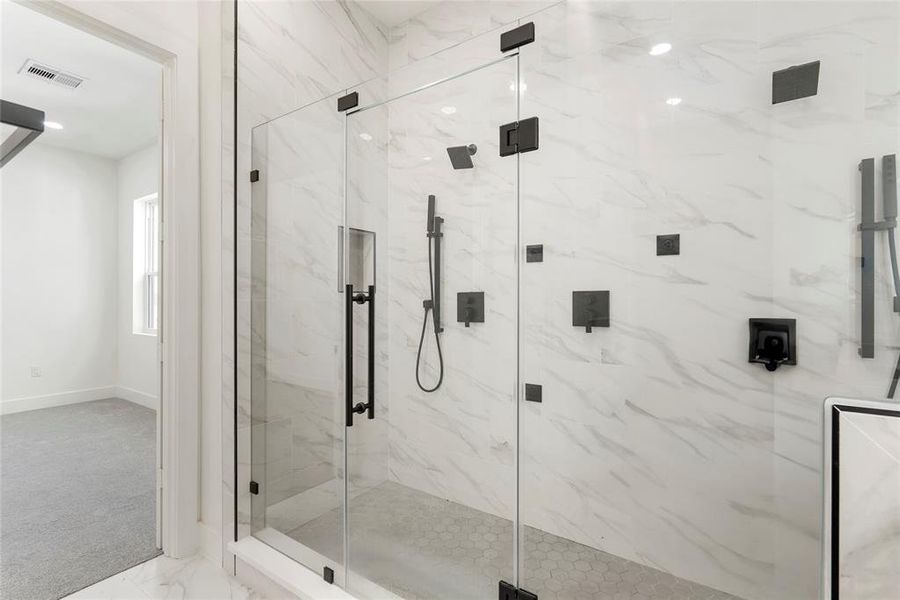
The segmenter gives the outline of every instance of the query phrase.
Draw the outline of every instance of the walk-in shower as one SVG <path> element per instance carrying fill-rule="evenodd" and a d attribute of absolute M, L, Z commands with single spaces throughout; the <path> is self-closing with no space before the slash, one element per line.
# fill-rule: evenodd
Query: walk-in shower
<path fill-rule="evenodd" d="M 889 243 L 876 224 L 894 219 L 890 157 L 900 149 L 900 8 L 889 2 L 587 2 L 531 3 L 441 2 L 399 25 L 373 27 L 355 50 L 367 55 L 330 88 L 319 79 L 276 95 L 246 93 L 256 112 L 249 169 L 259 169 L 246 209 L 246 302 L 240 304 L 243 416 L 239 518 L 246 531 L 361 598 L 600 600 L 620 597 L 803 600 L 817 598 L 821 585 L 823 402 L 828 397 L 884 399 L 900 346 Z M 259 53 L 284 50 L 270 41 L 270 8 L 261 2 L 237 36 L 249 56 L 241 85 L 258 92 L 293 85 L 305 70 L 281 65 L 270 86 Z M 843 585 L 861 588 L 879 575 L 844 572 Z M 292 105 L 296 98 L 327 87 L 335 93 Z M 886 549 L 865 548 L 881 565 L 892 559 Z M 868 180 L 886 199 L 869 207 Z M 358 11 L 349 32 L 370 18 Z M 871 175 L 858 167 L 872 156 Z"/>

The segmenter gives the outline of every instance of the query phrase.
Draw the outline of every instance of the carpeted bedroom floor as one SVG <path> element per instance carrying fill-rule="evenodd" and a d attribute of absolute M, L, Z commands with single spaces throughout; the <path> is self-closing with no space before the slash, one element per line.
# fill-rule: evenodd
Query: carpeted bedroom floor
<path fill-rule="evenodd" d="M 156 412 L 119 398 L 101 400 L 0 416 L 0 600 L 55 600 L 160 554 L 155 541 L 156 515 Z"/>

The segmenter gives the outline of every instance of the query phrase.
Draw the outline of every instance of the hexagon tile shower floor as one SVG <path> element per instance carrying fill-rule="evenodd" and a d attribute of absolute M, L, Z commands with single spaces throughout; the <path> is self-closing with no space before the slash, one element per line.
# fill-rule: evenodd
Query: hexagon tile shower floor
<path fill-rule="evenodd" d="M 495 588 L 499 580 L 510 577 L 512 538 L 511 521 L 392 482 L 385 482 L 352 499 L 350 512 L 351 530 L 350 550 L 353 570 L 392 592 L 412 600 L 427 600 L 434 597 L 434 589 L 442 589 L 442 598 L 481 599 L 485 590 Z M 534 528 L 525 527 L 525 589 L 539 591 L 540 600 L 567 600 L 593 598 L 618 600 L 735 600 L 733 596 Z M 340 510 L 333 510 L 296 528 L 290 536 L 333 560 L 339 561 L 341 554 L 335 533 L 340 527 Z M 410 579 L 409 572 L 418 572 L 421 576 Z M 454 589 L 447 590 L 449 581 Z"/>

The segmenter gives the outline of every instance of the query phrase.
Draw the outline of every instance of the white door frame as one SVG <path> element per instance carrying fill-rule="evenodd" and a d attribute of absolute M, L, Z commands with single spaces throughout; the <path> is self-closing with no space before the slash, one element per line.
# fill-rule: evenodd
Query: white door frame
<path fill-rule="evenodd" d="M 161 434 L 158 454 L 161 504 L 159 529 L 164 554 L 178 558 L 192 555 L 198 549 L 199 333 L 200 285 L 199 222 L 199 77 L 196 3 L 138 3 L 109 1 L 83 2 L 76 0 L 14 0 L 32 9 L 158 62 L 162 68 L 161 177 L 160 187 L 161 235 L 160 369 L 161 373 L 159 422 Z"/>

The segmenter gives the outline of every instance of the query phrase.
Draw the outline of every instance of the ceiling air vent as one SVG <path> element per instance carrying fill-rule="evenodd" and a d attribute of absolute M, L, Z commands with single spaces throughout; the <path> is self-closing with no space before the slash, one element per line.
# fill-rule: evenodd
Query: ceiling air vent
<path fill-rule="evenodd" d="M 18 72 L 24 75 L 41 80 L 72 89 L 78 88 L 84 81 L 85 79 L 38 62 L 32 59 L 28 59 L 19 70 Z"/>

